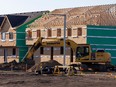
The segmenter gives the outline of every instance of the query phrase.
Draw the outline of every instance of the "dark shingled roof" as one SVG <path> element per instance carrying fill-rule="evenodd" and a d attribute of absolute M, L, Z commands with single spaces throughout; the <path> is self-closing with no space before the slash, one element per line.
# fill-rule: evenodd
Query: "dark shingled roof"
<path fill-rule="evenodd" d="M 7 15 L 8 18 L 10 22 L 12 27 L 15 27 L 20 25 L 24 23 L 28 17 L 29 16 L 24 16 L 12 15 Z"/>
<path fill-rule="evenodd" d="M 0 25 L 1 25 L 5 16 L 7 16 L 10 23 L 12 27 L 16 27 L 20 26 L 20 25 L 28 22 L 44 14 L 50 12 L 48 11 L 37 11 L 33 12 L 28 12 L 22 13 L 8 14 L 0 15 Z"/>
<path fill-rule="evenodd" d="M 0 17 L 0 27 L 3 21 L 4 17 Z"/>

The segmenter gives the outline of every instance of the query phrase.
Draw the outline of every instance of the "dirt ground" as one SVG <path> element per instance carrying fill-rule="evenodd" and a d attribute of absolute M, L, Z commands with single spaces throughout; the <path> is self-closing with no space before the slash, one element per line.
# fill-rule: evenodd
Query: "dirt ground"
<path fill-rule="evenodd" d="M 16 72 L 12 71 L 0 71 L 0 87 L 116 87 L 116 72 L 112 73 L 113 74 L 109 73 L 100 73 L 92 74 L 88 73 L 75 76 L 63 76 L 59 75 L 61 76 L 45 75 L 36 75 L 32 73 L 23 72 L 21 71 L 22 72 L 14 71 Z"/>

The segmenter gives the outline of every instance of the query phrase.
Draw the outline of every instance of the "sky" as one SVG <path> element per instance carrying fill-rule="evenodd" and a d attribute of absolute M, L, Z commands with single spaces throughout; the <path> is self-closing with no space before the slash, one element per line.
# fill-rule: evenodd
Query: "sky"
<path fill-rule="evenodd" d="M 116 4 L 116 0 L 0 0 L 0 14 L 6 14 L 19 13 L 26 12 L 41 11 L 49 10 L 51 11 L 55 9 L 64 8 L 78 7 L 87 6 L 101 5 L 108 4 Z"/>

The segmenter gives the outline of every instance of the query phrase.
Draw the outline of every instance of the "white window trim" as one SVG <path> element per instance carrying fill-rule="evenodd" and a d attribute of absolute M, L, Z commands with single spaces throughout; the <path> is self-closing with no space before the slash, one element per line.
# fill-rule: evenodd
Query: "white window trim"
<path fill-rule="evenodd" d="M 83 36 L 82 34 L 82 37 L 86 37 L 85 33 Z"/>
<path fill-rule="evenodd" d="M 5 42 L 7 40 L 3 40 L 1 39 L 2 42 Z"/>
<path fill-rule="evenodd" d="M 58 36 L 52 36 L 52 38 L 56 38 Z"/>
<path fill-rule="evenodd" d="M 15 40 L 13 39 L 9 39 L 10 42 L 11 40 L 11 42 Z"/>
<path fill-rule="evenodd" d="M 58 29 L 55 28 L 50 29 L 54 31 Z"/>
<path fill-rule="evenodd" d="M 36 36 L 32 36 L 32 39 L 36 39 L 37 37 Z"/>
<path fill-rule="evenodd" d="M 78 36 L 74 35 L 76 36 L 72 36 L 73 38 L 76 37 L 78 38 Z"/>
<path fill-rule="evenodd" d="M 32 32 L 36 32 L 38 30 L 33 30 L 32 28 Z"/>

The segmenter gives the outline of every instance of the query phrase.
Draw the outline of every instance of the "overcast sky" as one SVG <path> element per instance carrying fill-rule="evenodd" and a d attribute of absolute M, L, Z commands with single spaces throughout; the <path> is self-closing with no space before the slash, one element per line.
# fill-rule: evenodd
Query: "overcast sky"
<path fill-rule="evenodd" d="M 58 8 L 68 8 L 73 7 L 88 6 L 97 5 L 112 4 L 116 4 L 116 0 L 0 0 L 0 14 L 7 14 L 16 13 L 27 12 L 38 11 L 49 10 L 51 11 Z"/>

